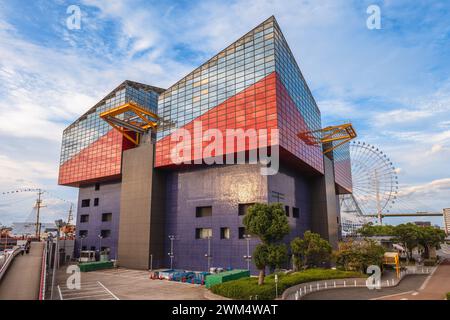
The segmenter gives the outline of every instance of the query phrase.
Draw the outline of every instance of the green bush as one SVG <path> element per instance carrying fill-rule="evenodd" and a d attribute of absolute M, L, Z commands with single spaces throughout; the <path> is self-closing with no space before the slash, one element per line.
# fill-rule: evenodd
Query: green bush
<path fill-rule="evenodd" d="M 258 295 L 258 300 L 267 300 L 275 298 L 275 286 L 274 273 L 266 277 L 266 282 L 262 285 L 258 285 L 258 278 L 254 277 L 247 278 L 231 281 L 213 286 L 210 290 L 214 293 L 219 295 L 233 299 L 249 299 L 250 296 Z M 317 268 L 315 269 L 308 269 L 304 271 L 287 274 L 278 273 L 278 292 L 281 297 L 282 292 L 288 288 L 301 283 L 331 279 L 335 279 L 359 277 L 363 277 L 366 276 L 358 272 L 342 271 L 338 270 L 324 269 Z"/>
<path fill-rule="evenodd" d="M 426 266 L 435 266 L 437 261 L 436 259 L 425 259 L 423 263 L 425 267 Z"/>
<path fill-rule="evenodd" d="M 450 293 L 449 291 L 446 295 L 447 300 L 450 300 Z"/>

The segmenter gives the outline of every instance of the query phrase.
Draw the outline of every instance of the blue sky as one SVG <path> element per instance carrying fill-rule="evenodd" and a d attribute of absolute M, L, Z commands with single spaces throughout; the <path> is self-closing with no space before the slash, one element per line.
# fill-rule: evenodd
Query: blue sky
<path fill-rule="evenodd" d="M 322 1 L 151 1 L 135 0 L 113 1 L 88 0 L 74 1 L 36 1 L 0 0 L 0 192 L 26 186 L 40 186 L 63 198 L 76 201 L 76 189 L 56 186 L 62 130 L 86 110 L 126 78 L 161 87 L 167 87 L 271 15 L 276 17 L 322 112 L 324 125 L 349 120 L 353 122 L 362 140 L 378 146 L 389 155 L 399 171 L 400 192 L 405 196 L 420 202 L 425 210 L 439 210 L 450 205 L 450 50 L 450 4 L 446 1 L 352 1 L 344 0 Z M 24 220 L 30 214 L 34 194 L 25 194 L 0 197 L 0 223 Z M 370 30 L 366 27 L 367 7 L 376 3 L 381 9 L 381 30 Z M 81 30 L 69 30 L 66 26 L 68 5 L 78 5 L 82 11 Z M 67 203 L 50 198 L 44 216 L 49 221 L 67 212 Z"/>

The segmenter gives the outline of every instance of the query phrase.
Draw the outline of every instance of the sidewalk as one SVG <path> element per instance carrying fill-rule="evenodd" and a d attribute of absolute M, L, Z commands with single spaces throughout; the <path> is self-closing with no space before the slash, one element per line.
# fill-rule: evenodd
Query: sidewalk
<path fill-rule="evenodd" d="M 434 272 L 427 279 L 420 288 L 416 291 L 394 296 L 388 297 L 383 298 L 383 300 L 442 300 L 447 292 L 450 292 L 450 260 L 448 259 L 440 264 Z"/>

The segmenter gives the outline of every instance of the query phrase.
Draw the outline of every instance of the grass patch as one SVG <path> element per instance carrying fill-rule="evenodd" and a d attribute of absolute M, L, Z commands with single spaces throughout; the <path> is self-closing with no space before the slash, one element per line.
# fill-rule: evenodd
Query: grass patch
<path fill-rule="evenodd" d="M 274 274 L 265 277 L 265 283 L 259 287 L 257 277 L 244 278 L 215 285 L 209 289 L 216 294 L 233 299 L 249 299 L 250 296 L 258 295 L 258 299 L 265 300 L 275 299 L 275 287 Z M 281 297 L 282 292 L 288 288 L 301 283 L 324 280 L 360 277 L 366 277 L 362 273 L 356 272 L 327 269 L 308 269 L 304 271 L 287 274 L 278 274 L 278 292 Z"/>

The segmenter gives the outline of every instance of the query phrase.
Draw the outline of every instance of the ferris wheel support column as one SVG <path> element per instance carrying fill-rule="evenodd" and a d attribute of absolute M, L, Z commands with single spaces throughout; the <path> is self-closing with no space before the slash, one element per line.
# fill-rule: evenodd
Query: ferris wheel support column
<path fill-rule="evenodd" d="M 382 225 L 382 211 L 380 203 L 380 194 L 379 185 L 378 172 L 379 171 L 375 170 L 375 181 L 376 193 L 377 211 L 379 225 Z"/>

